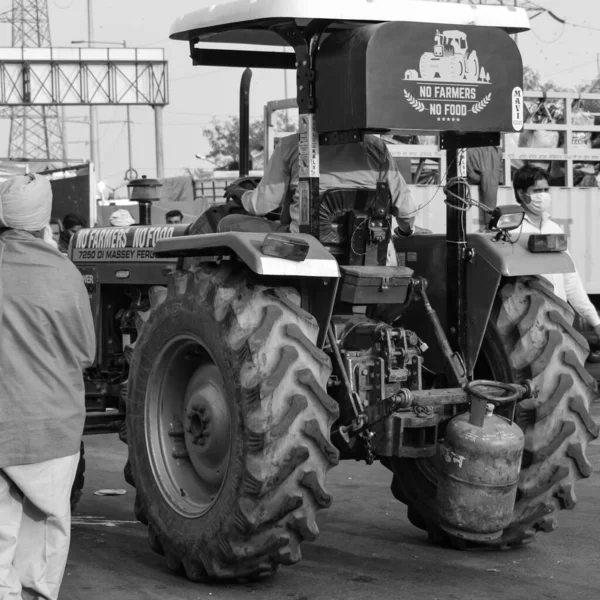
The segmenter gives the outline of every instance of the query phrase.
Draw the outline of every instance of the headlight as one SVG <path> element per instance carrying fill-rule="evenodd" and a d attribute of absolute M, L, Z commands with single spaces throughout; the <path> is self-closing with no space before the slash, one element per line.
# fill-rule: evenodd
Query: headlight
<path fill-rule="evenodd" d="M 524 211 L 520 206 L 512 205 L 505 206 L 500 206 L 495 209 L 492 214 L 489 225 L 490 229 L 495 229 L 509 231 L 516 229 L 521 226 L 525 215 Z"/>

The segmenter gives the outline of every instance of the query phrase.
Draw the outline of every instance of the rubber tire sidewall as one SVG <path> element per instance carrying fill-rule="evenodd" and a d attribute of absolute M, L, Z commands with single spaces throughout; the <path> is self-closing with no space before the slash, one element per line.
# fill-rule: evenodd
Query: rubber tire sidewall
<path fill-rule="evenodd" d="M 174 549 L 179 556 L 188 554 L 190 547 L 201 541 L 198 536 L 199 529 L 205 536 L 218 530 L 233 508 L 242 471 L 242 460 L 243 446 L 241 434 L 242 420 L 239 407 L 234 401 L 240 394 L 239 365 L 234 363 L 227 347 L 223 342 L 224 336 L 220 326 L 197 298 L 189 294 L 180 298 L 170 298 L 153 311 L 138 340 L 130 374 L 130 392 L 127 416 L 128 441 L 138 497 L 142 499 L 142 507 L 150 522 L 160 522 L 172 531 L 170 542 L 187 546 L 187 551 Z M 231 421 L 230 458 L 226 475 L 217 499 L 204 515 L 192 518 L 185 517 L 174 510 L 165 498 L 156 480 L 149 456 L 145 411 L 147 389 L 155 359 L 165 343 L 178 334 L 193 335 L 206 349 L 210 349 L 213 360 L 222 373 L 230 376 L 223 378 L 226 389 Z"/>

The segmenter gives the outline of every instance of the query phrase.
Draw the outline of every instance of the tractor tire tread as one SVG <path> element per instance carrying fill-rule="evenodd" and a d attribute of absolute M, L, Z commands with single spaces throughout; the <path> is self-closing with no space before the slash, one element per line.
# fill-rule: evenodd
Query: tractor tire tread
<path fill-rule="evenodd" d="M 182 302 L 204 307 L 218 325 L 234 365 L 240 365 L 227 377 L 236 377 L 239 382 L 238 408 L 245 434 L 236 441 L 246 449 L 235 459 L 241 462 L 235 493 L 226 500 L 231 506 L 210 528 L 198 530 L 195 542 L 170 541 L 171 532 L 139 485 L 137 491 L 142 513 L 148 518 L 151 545 L 155 551 L 165 554 L 169 566 L 175 570 L 182 568 L 192 581 L 258 578 L 274 573 L 279 564 L 293 564 L 301 558 L 300 544 L 304 539 L 315 540 L 319 532 L 315 518 L 316 510 L 331 505 L 331 497 L 325 487 L 326 472 L 340 459 L 329 438 L 331 427 L 339 412 L 337 403 L 327 395 L 326 386 L 331 370 L 329 359 L 316 345 L 318 326 L 314 318 L 300 307 L 296 290 L 267 287 L 244 267 L 196 265 L 184 273 L 176 271 L 170 275 L 165 294 L 154 292 L 152 312 L 137 340 L 153 334 L 146 325 L 165 316 L 169 309 Z M 131 367 L 135 370 L 140 346 L 136 345 Z M 133 476 L 137 482 L 135 458 L 132 462 Z M 161 315 L 156 310 L 164 303 Z"/>

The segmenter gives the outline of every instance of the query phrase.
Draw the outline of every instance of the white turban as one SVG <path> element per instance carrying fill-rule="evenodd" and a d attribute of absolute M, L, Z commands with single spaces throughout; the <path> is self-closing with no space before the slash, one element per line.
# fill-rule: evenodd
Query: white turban
<path fill-rule="evenodd" d="M 46 177 L 35 174 L 24 176 L 17 176 L 0 183 L 0 226 L 29 231 L 38 231 L 44 228 L 50 221 L 52 202 L 52 191 L 50 183 Z"/>
<path fill-rule="evenodd" d="M 110 216 L 109 222 L 112 226 L 121 227 L 127 227 L 135 223 L 135 219 L 132 216 L 126 209 L 120 209 L 113 212 Z"/>

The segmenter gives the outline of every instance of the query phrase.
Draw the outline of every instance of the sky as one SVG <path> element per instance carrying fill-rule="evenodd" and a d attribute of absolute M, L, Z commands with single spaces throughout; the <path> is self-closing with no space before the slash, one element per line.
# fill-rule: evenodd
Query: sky
<path fill-rule="evenodd" d="M 203 135 L 212 118 L 226 119 L 238 111 L 241 69 L 192 66 L 187 43 L 168 39 L 169 27 L 179 15 L 195 10 L 208 0 L 173 0 L 166 2 L 143 0 L 89 0 L 93 6 L 94 38 L 100 42 L 120 42 L 125 40 L 130 47 L 164 48 L 168 63 L 170 104 L 164 108 L 164 132 L 165 176 L 184 174 L 186 168 L 211 167 L 208 163 L 195 158 L 195 153 L 204 154 L 208 153 L 208 144 Z M 572 86 L 600 75 L 600 0 L 534 0 L 568 22 L 579 26 L 560 24 L 546 14 L 533 19 L 531 32 L 519 35 L 518 41 L 525 64 L 538 70 L 543 80 L 551 80 L 564 86 Z M 98 108 L 101 170 L 102 179 L 111 187 L 119 186 L 127 169 L 127 132 L 125 122 L 126 107 L 107 106 Z M 70 41 L 87 38 L 87 0 L 47 0 L 53 47 L 70 46 Z M 156 177 L 154 134 L 154 117 L 152 107 L 132 107 L 131 116 L 133 123 L 133 166 L 140 176 Z M 284 98 L 284 72 L 256 69 L 253 74 L 251 94 L 251 116 L 261 120 L 266 101 Z M 66 107 L 68 158 L 79 159 L 89 157 L 89 127 L 70 120 L 88 116 L 88 108 Z M 11 46 L 11 30 L 9 25 L 0 23 L 0 46 Z M 8 122 L 3 119 L 0 125 L 0 139 L 6 146 L 0 151 L 4 156 L 8 151 Z M 11 0 L 0 0 L 0 12 L 10 9 Z M 293 91 L 293 73 L 287 73 L 290 95 Z"/>

